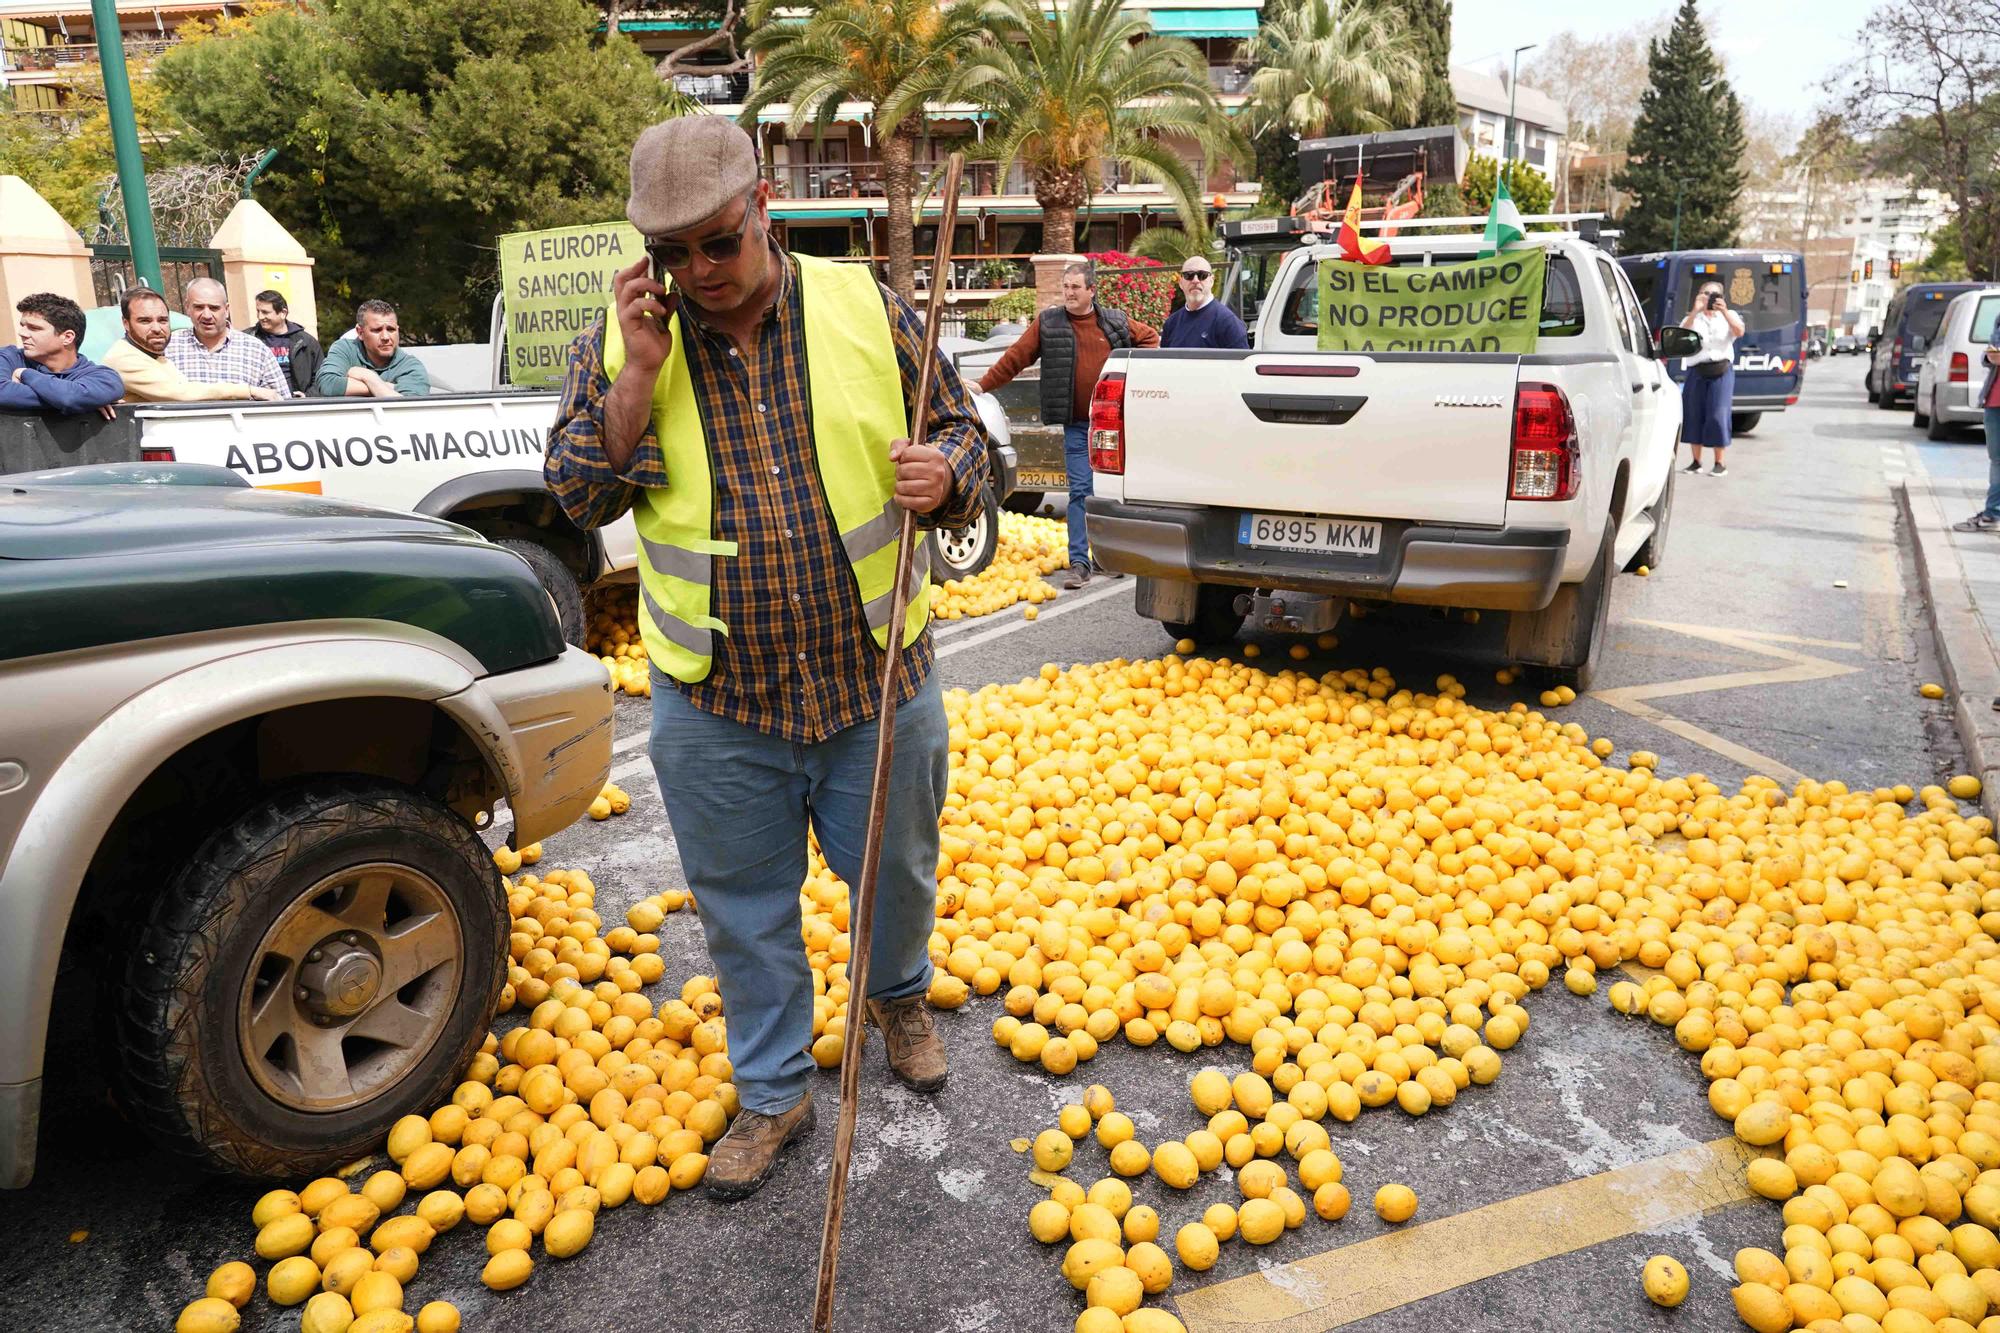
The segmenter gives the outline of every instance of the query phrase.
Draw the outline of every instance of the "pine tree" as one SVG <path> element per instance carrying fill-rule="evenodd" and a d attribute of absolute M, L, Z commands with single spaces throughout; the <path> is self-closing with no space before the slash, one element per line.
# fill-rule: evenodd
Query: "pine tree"
<path fill-rule="evenodd" d="M 1450 63 L 1452 0 L 1408 0 L 1401 7 L 1407 27 L 1416 35 L 1424 77 L 1422 92 L 1411 128 L 1457 124 L 1457 100 L 1451 84 Z"/>
<path fill-rule="evenodd" d="M 1648 43 L 1649 80 L 1630 139 L 1628 165 L 1612 182 L 1635 199 L 1622 218 L 1621 250 L 1632 254 L 1676 249 L 1675 216 L 1679 210 L 1678 249 L 1718 248 L 1735 242 L 1739 226 L 1738 202 L 1745 182 L 1741 161 L 1746 139 L 1741 105 L 1722 73 L 1699 20 L 1695 0 L 1684 0 L 1667 37 Z"/>

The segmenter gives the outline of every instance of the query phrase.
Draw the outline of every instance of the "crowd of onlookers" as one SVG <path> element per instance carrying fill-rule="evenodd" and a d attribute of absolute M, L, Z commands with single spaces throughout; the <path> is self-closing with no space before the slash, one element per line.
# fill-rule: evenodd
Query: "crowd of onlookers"
<path fill-rule="evenodd" d="M 0 347 L 0 408 L 68 415 L 96 411 L 111 416 L 117 403 L 271 400 L 298 397 L 388 397 L 428 395 L 432 389 L 423 364 L 401 345 L 396 311 L 386 300 L 361 301 L 353 329 L 324 351 L 313 334 L 289 318 L 286 299 L 274 289 L 256 294 L 256 321 L 249 333 L 231 328 L 228 293 L 221 282 L 203 277 L 187 284 L 183 296 L 187 326 L 175 329 L 166 296 L 147 287 L 128 288 L 119 304 L 124 335 L 95 362 L 82 353 L 87 317 L 75 300 L 52 293 L 31 294 L 15 305 L 20 343 Z"/>

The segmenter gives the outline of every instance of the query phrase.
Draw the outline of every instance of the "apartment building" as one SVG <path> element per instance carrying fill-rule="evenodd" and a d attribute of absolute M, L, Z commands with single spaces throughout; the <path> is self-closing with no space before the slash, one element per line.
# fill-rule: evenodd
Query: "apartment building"
<path fill-rule="evenodd" d="M 97 33 L 90 0 L 0 0 L 0 85 L 12 94 L 17 111 L 59 113 L 98 77 Z M 186 23 L 242 13 L 247 6 L 239 0 L 115 0 L 128 64 L 139 69 L 178 38 L 179 31 Z"/>

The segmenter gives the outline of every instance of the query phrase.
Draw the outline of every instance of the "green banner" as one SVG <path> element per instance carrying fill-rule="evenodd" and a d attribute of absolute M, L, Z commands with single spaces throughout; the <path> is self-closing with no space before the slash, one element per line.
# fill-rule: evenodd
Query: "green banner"
<path fill-rule="evenodd" d="M 1320 350 L 1372 352 L 1383 351 L 1529 353 L 1535 351 L 1541 312 L 1546 261 L 1539 248 L 1465 263 L 1419 267 L 1371 266 L 1327 259 L 1318 264 L 1318 346 Z"/>
<path fill-rule="evenodd" d="M 640 236 L 628 222 L 621 221 L 504 235 L 499 240 L 508 380 L 517 387 L 556 388 L 562 383 L 570 343 L 597 320 L 610 304 L 613 274 L 637 260 L 643 252 Z"/>

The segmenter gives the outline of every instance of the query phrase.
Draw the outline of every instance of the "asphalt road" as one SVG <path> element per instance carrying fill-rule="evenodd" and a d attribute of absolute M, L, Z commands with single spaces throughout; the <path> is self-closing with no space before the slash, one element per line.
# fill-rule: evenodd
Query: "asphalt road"
<path fill-rule="evenodd" d="M 1742 1195 L 1740 1167 L 1700 1146 L 1725 1138 L 1694 1063 L 1659 1030 L 1552 986 L 1529 1000 L 1535 1023 L 1496 1082 L 1416 1121 L 1390 1110 L 1331 1127 L 1357 1206 L 1341 1223 L 1308 1222 L 1261 1251 L 1231 1241 L 1209 1274 L 1178 1272 L 1170 1295 L 1193 1330 L 1700 1329 L 1731 1328 L 1729 1258 L 1741 1244 L 1778 1244 L 1778 1206 Z M 1682 477 L 1667 562 L 1650 577 L 1619 580 L 1610 650 L 1598 690 L 1560 713 L 1618 746 L 1658 751 L 1663 773 L 1704 772 L 1730 789 L 1751 771 L 1841 779 L 1858 786 L 1941 781 L 1961 764 L 1944 709 L 1916 693 L 1936 672 L 1888 484 L 1909 425 L 1864 403 L 1858 358 L 1813 363 L 1806 400 L 1736 445 L 1728 478 Z M 1008 1141 L 1039 1131 L 1092 1080 L 1109 1085 L 1148 1143 L 1198 1127 L 1186 1080 L 1202 1066 L 1244 1067 L 1236 1047 L 1187 1056 L 1114 1042 L 1067 1081 L 1028 1072 L 989 1040 L 998 1001 L 981 999 L 940 1019 L 952 1056 L 952 1080 L 934 1100 L 903 1092 L 877 1063 L 865 1074 L 838 1327 L 900 1333 L 1068 1330 L 1082 1304 L 1024 1222 L 1040 1192 Z M 31 1189 L 0 1196 L 0 1330 L 164 1329 L 217 1263 L 250 1255 L 252 1186 L 197 1177 L 148 1149 L 107 1105 L 79 1025 L 52 1054 L 41 1171 Z M 526 1288 L 495 1296 L 476 1281 L 484 1255 L 470 1226 L 439 1239 L 410 1290 L 411 1305 L 442 1297 L 459 1303 L 468 1329 L 764 1330 L 808 1325 L 837 1080 L 819 1080 L 820 1129 L 754 1200 L 729 1206 L 678 1193 L 656 1210 L 631 1204 L 602 1216 L 590 1249 L 571 1262 L 542 1261 Z M 1158 655 L 1164 632 L 1132 614 L 1129 580 L 1063 595 L 1030 624 L 1016 611 L 948 627 L 939 637 L 944 684 L 971 689 L 1074 661 Z M 549 839 L 543 865 L 589 868 L 609 921 L 630 901 L 682 882 L 670 832 L 643 760 L 644 703 L 618 705 L 630 814 Z M 1347 627 L 1340 648 L 1313 668 L 1385 665 L 1412 684 L 1452 671 L 1489 707 L 1515 697 L 1493 682 L 1494 630 L 1419 614 Z M 1679 1256 L 1694 1279 L 1688 1303 L 1668 1313 L 1642 1299 L 1638 1269 L 1655 1252 Z M 1153 1180 L 1136 1193 L 1161 1211 L 1164 1237 L 1233 1187 L 1218 1175 L 1177 1199 Z M 706 967 L 694 919 L 682 912 L 664 927 L 669 984 Z M 1389 1180 L 1411 1184 L 1422 1200 L 1417 1222 L 1392 1235 L 1365 1202 Z M 297 1317 L 258 1301 L 246 1329 L 296 1328 Z M 1092 1142 L 1069 1173 L 1086 1181 L 1106 1172 Z M 1288 665 L 1282 640 L 1269 642 L 1262 666 Z"/>

